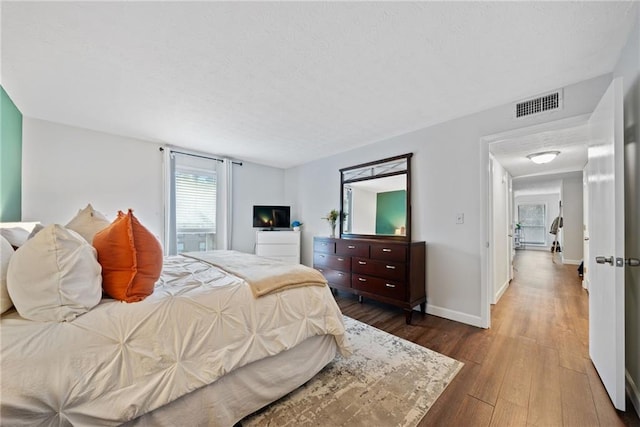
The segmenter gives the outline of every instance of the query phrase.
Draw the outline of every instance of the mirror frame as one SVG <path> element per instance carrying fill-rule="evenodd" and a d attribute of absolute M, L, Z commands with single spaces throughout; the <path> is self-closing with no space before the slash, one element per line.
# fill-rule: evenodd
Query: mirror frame
<path fill-rule="evenodd" d="M 339 170 L 341 175 L 340 184 L 340 235 L 341 239 L 360 238 L 401 241 L 411 242 L 411 236 L 411 159 L 414 153 L 407 153 L 405 154 L 374 161 L 343 168 Z M 406 231 L 405 235 L 387 235 L 365 234 L 358 234 L 344 233 L 343 228 L 344 222 L 343 218 L 344 206 L 344 187 L 345 183 L 365 181 L 373 179 L 386 177 L 406 174 Z M 406 159 L 407 164 L 406 171 L 394 172 L 361 178 L 348 180 L 345 182 L 345 172 L 355 169 L 374 166 L 401 159 Z"/>

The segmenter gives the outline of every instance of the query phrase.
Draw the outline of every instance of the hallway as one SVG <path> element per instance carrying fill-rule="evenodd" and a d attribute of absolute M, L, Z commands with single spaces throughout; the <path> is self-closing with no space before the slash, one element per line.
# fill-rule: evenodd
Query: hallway
<path fill-rule="evenodd" d="M 355 297 L 341 293 L 336 298 L 344 314 L 464 362 L 465 366 L 421 422 L 421 426 L 623 426 L 640 426 L 640 421 L 629 401 L 626 413 L 615 411 L 588 356 L 588 296 L 581 286 L 581 280 L 574 265 L 554 264 L 551 253 L 546 251 L 518 251 L 515 261 L 515 278 L 497 305 L 492 307 L 492 329 L 485 330 L 428 315 L 414 314 L 412 325 L 405 325 L 402 310 L 367 300 L 360 305 Z"/>

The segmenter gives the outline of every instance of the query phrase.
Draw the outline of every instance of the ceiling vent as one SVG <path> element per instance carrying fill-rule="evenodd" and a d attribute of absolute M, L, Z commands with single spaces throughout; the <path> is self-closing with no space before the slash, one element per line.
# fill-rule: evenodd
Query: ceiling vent
<path fill-rule="evenodd" d="M 516 103 L 515 108 L 515 118 L 520 118 L 561 109 L 562 107 L 562 90 L 560 90 L 531 99 Z"/>

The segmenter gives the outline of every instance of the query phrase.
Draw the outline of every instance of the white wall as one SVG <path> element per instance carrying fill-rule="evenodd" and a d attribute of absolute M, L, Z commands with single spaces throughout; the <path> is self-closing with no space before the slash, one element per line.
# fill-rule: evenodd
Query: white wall
<path fill-rule="evenodd" d="M 25 117 L 23 122 L 22 203 L 23 220 L 36 220 L 45 223 L 57 223 L 66 224 L 78 211 L 89 203 L 110 219 L 114 219 L 118 210 L 134 209 L 134 213 L 146 227 L 163 241 L 163 223 L 162 154 L 159 150 L 160 145 L 140 140 L 112 135 Z"/>
<path fill-rule="evenodd" d="M 233 165 L 233 225 L 232 248 L 243 252 L 254 253 L 255 247 L 255 231 L 259 229 L 253 229 L 253 205 L 286 205 L 284 198 L 284 170 L 248 162 L 242 162 L 243 166 Z M 292 210 L 291 221 L 296 220 Z"/>
<path fill-rule="evenodd" d="M 36 220 L 46 223 L 66 223 L 89 202 L 97 209 L 113 220 L 117 211 L 133 208 L 136 215 L 144 225 L 162 241 L 164 236 L 164 211 L 162 154 L 159 150 L 160 144 L 83 129 L 25 117 L 23 125 L 23 189 L 22 202 L 23 220 Z M 234 211 L 233 224 L 232 249 L 253 253 L 255 240 L 254 230 L 252 226 L 252 205 L 257 204 L 284 204 L 284 170 L 246 162 L 241 166 L 233 165 L 233 207 Z"/>
<path fill-rule="evenodd" d="M 640 73 L 640 6 L 636 5 L 636 22 L 631 32 L 614 71 L 614 76 L 623 76 L 624 103 L 625 177 L 625 257 L 631 257 L 640 258 Z M 636 411 L 640 413 L 640 267 L 625 268 L 625 329 L 626 365 L 628 388 Z"/>
<path fill-rule="evenodd" d="M 564 109 L 547 115 L 513 120 L 513 104 L 505 105 L 388 139 L 287 170 L 285 174 L 286 198 L 292 202 L 305 225 L 302 230 L 302 262 L 311 266 L 313 235 L 327 234 L 326 223 L 321 219 L 329 210 L 340 206 L 339 169 L 366 162 L 413 151 L 412 166 L 412 239 L 427 242 L 427 254 L 426 258 L 428 311 L 432 314 L 481 326 L 481 275 L 480 256 L 485 245 L 481 236 L 480 203 L 485 191 L 480 188 L 480 137 L 591 112 L 611 80 L 610 74 L 598 78 L 564 87 Z M 456 213 L 465 213 L 465 224 L 456 224 Z"/>
<path fill-rule="evenodd" d="M 507 288 L 510 280 L 510 265 L 511 261 L 510 246 L 510 238 L 509 191 L 509 177 L 508 173 L 499 162 L 490 155 L 492 168 L 492 185 L 493 201 L 492 199 L 493 238 L 491 247 L 493 248 L 493 267 L 494 273 L 492 291 L 492 303 L 496 303 Z"/>
<path fill-rule="evenodd" d="M 583 186 L 582 175 L 580 175 L 562 180 L 562 191 L 563 211 L 564 225 L 562 229 L 563 236 L 562 240 L 563 244 L 563 262 L 569 264 L 579 264 L 583 257 Z"/>
<path fill-rule="evenodd" d="M 376 226 L 377 197 L 377 193 L 372 191 L 368 191 L 364 189 L 356 187 L 352 187 L 353 206 L 358 206 L 357 210 L 351 212 L 352 218 L 352 234 L 375 234 Z"/>

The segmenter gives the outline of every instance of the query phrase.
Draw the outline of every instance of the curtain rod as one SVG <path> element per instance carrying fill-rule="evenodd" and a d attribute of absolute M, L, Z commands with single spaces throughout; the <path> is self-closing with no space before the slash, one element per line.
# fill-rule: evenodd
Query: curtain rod
<path fill-rule="evenodd" d="M 201 158 L 222 162 L 224 161 L 223 159 L 219 159 L 214 157 L 184 152 L 179 151 L 171 149 L 169 149 L 171 153 L 175 153 L 194 157 Z M 237 165 L 242 166 L 243 164 L 242 162 L 234 161 L 232 159 L 231 163 Z M 166 148 L 163 147 L 158 147 L 161 152 Z"/>

